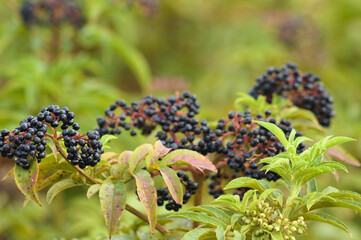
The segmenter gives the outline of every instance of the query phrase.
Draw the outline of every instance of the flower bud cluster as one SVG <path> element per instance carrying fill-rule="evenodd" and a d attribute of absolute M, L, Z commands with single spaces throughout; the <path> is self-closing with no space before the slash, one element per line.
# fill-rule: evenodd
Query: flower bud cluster
<path fill-rule="evenodd" d="M 289 240 L 295 240 L 294 233 L 301 234 L 305 233 L 307 227 L 302 216 L 295 221 L 291 221 L 287 218 L 286 218 L 281 214 L 277 214 L 279 205 L 277 201 L 271 204 L 261 199 L 253 209 L 247 209 L 241 219 L 242 224 L 248 225 L 252 227 L 252 231 L 255 235 L 257 237 L 267 236 L 270 232 L 276 231 L 281 233 L 284 239 Z"/>

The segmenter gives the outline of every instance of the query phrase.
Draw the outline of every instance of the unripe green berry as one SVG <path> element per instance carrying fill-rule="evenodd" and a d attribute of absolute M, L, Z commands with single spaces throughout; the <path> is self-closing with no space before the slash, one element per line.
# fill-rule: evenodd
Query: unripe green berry
<path fill-rule="evenodd" d="M 242 221 L 244 222 L 248 219 L 245 215 L 243 218 L 242 216 Z"/>
<path fill-rule="evenodd" d="M 271 231 L 275 228 L 271 225 L 268 225 L 267 228 L 268 231 Z"/>
<path fill-rule="evenodd" d="M 284 224 L 289 224 L 290 223 L 289 219 L 285 218 L 287 219 L 284 219 L 283 223 L 284 221 Z"/>
<path fill-rule="evenodd" d="M 254 210 L 251 211 L 252 216 L 256 216 L 257 214 L 258 213 Z"/>
<path fill-rule="evenodd" d="M 279 226 L 280 225 L 282 224 L 282 220 L 278 218 L 277 220 L 276 218 L 276 222 Z"/>
<path fill-rule="evenodd" d="M 274 226 L 274 231 L 279 232 L 280 231 L 280 227 L 276 226 L 275 228 Z"/>
<path fill-rule="evenodd" d="M 304 232 L 300 227 L 297 231 L 298 234 L 303 234 Z"/>
<path fill-rule="evenodd" d="M 264 213 L 260 213 L 259 216 L 261 218 L 265 218 L 266 215 Z"/>
<path fill-rule="evenodd" d="M 291 226 L 290 229 L 292 232 L 296 232 L 297 230 L 298 229 L 294 226 Z"/>

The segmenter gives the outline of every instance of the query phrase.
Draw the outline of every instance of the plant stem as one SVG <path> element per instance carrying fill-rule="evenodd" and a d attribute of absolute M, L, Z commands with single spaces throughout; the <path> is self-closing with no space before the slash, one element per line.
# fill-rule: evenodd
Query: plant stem
<path fill-rule="evenodd" d="M 192 171 L 194 181 L 198 183 L 198 190 L 195 195 L 194 198 L 194 206 L 198 206 L 202 204 L 202 196 L 204 179 L 205 180 L 203 175 L 201 174 L 196 174 L 193 172 Z M 193 222 L 193 228 L 195 228 L 199 226 L 200 224 L 197 222 Z"/>
<path fill-rule="evenodd" d="M 126 210 L 137 216 L 143 220 L 147 222 L 149 222 L 147 216 L 140 212 L 138 210 L 127 204 L 126 205 Z M 163 234 L 168 233 L 168 230 L 162 226 L 158 223 L 156 223 L 156 228 L 159 232 Z"/>

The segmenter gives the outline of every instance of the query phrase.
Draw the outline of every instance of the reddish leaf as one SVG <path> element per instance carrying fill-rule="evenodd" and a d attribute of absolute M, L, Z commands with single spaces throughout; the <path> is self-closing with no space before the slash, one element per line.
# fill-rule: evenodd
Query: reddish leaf
<path fill-rule="evenodd" d="M 176 150 L 166 155 L 162 160 L 163 163 L 168 166 L 177 164 L 181 163 L 185 163 L 190 165 L 196 168 L 202 172 L 205 168 L 214 172 L 218 172 L 215 166 L 204 156 L 194 151 L 188 150 Z"/>
<path fill-rule="evenodd" d="M 173 198 L 178 204 L 182 204 L 183 202 L 183 190 L 182 185 L 175 171 L 168 167 L 164 166 L 160 166 L 159 169 L 166 184 Z"/>
<path fill-rule="evenodd" d="M 41 206 L 41 204 L 35 190 L 36 185 L 38 176 L 38 164 L 36 160 L 35 159 L 31 162 L 29 170 L 25 170 L 21 167 L 17 165 L 15 165 L 14 175 L 16 184 L 20 190 L 25 196 L 27 198 L 31 199 L 40 206 Z"/>
<path fill-rule="evenodd" d="M 121 153 L 118 158 L 118 171 L 120 175 L 123 175 L 124 172 L 127 168 L 128 167 L 130 158 L 133 152 L 131 151 L 125 151 Z"/>
<path fill-rule="evenodd" d="M 154 233 L 155 228 L 157 219 L 157 196 L 155 187 L 154 182 L 150 175 L 147 171 L 143 170 L 139 170 L 134 176 L 136 180 L 137 192 L 140 200 L 146 212 L 148 219 L 151 231 L 151 233 Z"/>
<path fill-rule="evenodd" d="M 161 142 L 161 141 L 158 140 L 154 145 L 153 148 L 146 157 L 146 165 L 148 169 L 152 164 L 153 163 L 161 157 L 165 156 L 171 149 L 170 148 L 166 148 Z"/>
<path fill-rule="evenodd" d="M 351 165 L 359 167 L 360 165 L 360 163 L 351 155 L 341 148 L 339 147 L 336 147 L 326 150 L 326 153 L 334 157 Z"/>
<path fill-rule="evenodd" d="M 99 191 L 99 195 L 101 206 L 102 211 L 105 218 L 106 225 L 109 237 L 110 238 L 116 229 L 119 222 L 124 212 L 125 207 L 126 203 L 126 187 L 122 181 L 117 181 L 115 182 L 111 180 L 106 180 L 101 186 Z"/>
<path fill-rule="evenodd" d="M 131 172 L 134 172 L 136 168 L 138 165 L 153 148 L 151 144 L 143 144 L 135 149 L 129 159 L 129 167 Z"/>
<path fill-rule="evenodd" d="M 113 159 L 118 157 L 118 154 L 114 152 L 105 152 L 107 153 L 103 153 L 101 156 L 101 159 L 107 161 L 109 161 Z"/>

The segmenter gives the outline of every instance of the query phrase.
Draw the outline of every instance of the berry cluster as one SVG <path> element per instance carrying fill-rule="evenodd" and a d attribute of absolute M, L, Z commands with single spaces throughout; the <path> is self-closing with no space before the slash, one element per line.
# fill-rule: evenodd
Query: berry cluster
<path fill-rule="evenodd" d="M 33 1 L 25 0 L 21 8 L 21 15 L 24 23 L 28 26 L 35 24 L 42 25 L 60 25 L 61 23 L 68 22 L 75 27 L 78 28 L 82 27 L 84 25 L 85 21 L 82 11 L 79 5 L 75 1 L 71 0 L 47 0 Z"/>
<path fill-rule="evenodd" d="M 194 125 L 198 123 L 193 117 L 198 113 L 199 104 L 196 99 L 196 95 L 192 95 L 188 92 L 185 92 L 181 95 L 177 94 L 174 96 L 170 96 L 166 99 L 154 97 L 149 95 L 144 98 L 139 102 L 133 101 L 129 107 L 124 100 L 118 100 L 107 109 L 105 111 L 105 118 L 98 117 L 97 121 L 99 128 L 95 129 L 102 136 L 106 134 L 121 134 L 121 129 L 130 130 L 132 127 L 131 135 L 136 135 L 136 132 L 134 128 L 142 129 L 142 134 L 146 135 L 152 132 L 157 125 L 161 127 L 165 134 L 173 134 L 179 132 L 185 133 L 194 130 Z M 116 115 L 116 111 L 120 111 L 120 113 Z"/>
<path fill-rule="evenodd" d="M 279 175 L 271 171 L 267 172 L 259 170 L 258 162 L 264 158 L 274 156 L 285 151 L 284 147 L 274 135 L 266 129 L 253 122 L 254 120 L 249 111 L 241 112 L 230 111 L 227 119 L 220 119 L 214 132 L 215 136 L 212 141 L 208 146 L 216 151 L 222 160 L 218 162 L 218 173 L 210 177 L 211 181 L 209 185 L 209 193 L 216 198 L 223 194 L 222 185 L 222 180 L 227 179 L 231 180 L 241 176 L 244 176 L 257 179 L 266 179 L 269 181 L 275 181 L 279 179 Z M 275 124 L 282 129 L 287 138 L 293 129 L 290 122 L 282 119 L 280 123 L 276 123 L 275 119 L 270 117 L 271 111 L 265 110 L 265 118 L 259 113 L 256 118 L 260 121 L 267 121 Z M 233 194 L 238 194 L 242 198 L 247 189 L 242 188 L 236 190 Z M 298 147 L 297 152 L 305 151 L 306 145 L 302 143 Z M 302 136 L 302 133 L 297 133 L 296 137 Z"/>
<path fill-rule="evenodd" d="M 241 221 L 246 225 L 250 226 L 251 230 L 255 235 L 257 237 L 268 237 L 269 233 L 274 231 L 282 233 L 283 239 L 292 240 L 296 239 L 293 235 L 294 233 L 303 234 L 307 227 L 304 221 L 303 217 L 298 217 L 298 219 L 294 221 L 291 221 L 283 216 L 282 214 L 277 214 L 277 208 L 279 205 L 277 201 L 271 204 L 261 199 L 255 207 L 251 209 L 247 209 L 243 214 Z M 275 214 L 278 217 L 274 217 Z"/>
<path fill-rule="evenodd" d="M 81 135 L 76 131 L 80 129 L 80 124 L 74 122 L 75 114 L 66 107 L 62 108 L 56 105 L 50 105 L 48 108 L 44 107 L 36 117 L 31 116 L 21 121 L 19 127 L 17 127 L 11 132 L 5 129 L 1 130 L 0 143 L 0 152 L 3 157 L 11 158 L 15 158 L 16 164 L 27 170 L 30 166 L 30 157 L 35 157 L 39 163 L 45 156 L 46 137 L 61 139 L 63 138 L 68 152 L 67 160 L 70 160 L 73 165 L 79 165 L 79 167 L 83 168 L 89 165 L 93 166 L 100 161 L 100 156 L 103 152 L 102 145 L 99 141 L 99 133 L 91 131 L 86 134 Z M 57 136 L 56 130 L 59 126 L 63 131 L 61 135 Z M 48 128 L 53 128 L 54 136 L 47 133 Z M 81 148 L 82 154 L 78 153 Z"/>
<path fill-rule="evenodd" d="M 325 89 L 322 83 L 320 83 L 320 77 L 316 76 L 311 73 L 302 73 L 298 70 L 296 64 L 289 63 L 281 68 L 276 68 L 270 67 L 264 75 L 257 78 L 257 82 L 249 94 L 256 98 L 260 95 L 264 95 L 268 102 L 272 102 L 274 94 L 277 94 L 292 101 L 297 106 L 312 111 L 317 118 L 320 124 L 324 126 L 329 126 L 331 119 L 335 114 L 333 110 L 333 99 Z"/>
<path fill-rule="evenodd" d="M 194 96 L 187 91 L 165 99 L 148 96 L 137 102 L 133 101 L 129 107 L 124 100 L 118 100 L 105 111 L 105 118 L 99 117 L 97 120 L 99 127 L 95 129 L 101 136 L 107 134 L 121 134 L 121 128 L 130 131 L 131 136 L 136 134 L 135 128 L 141 129 L 143 135 L 151 133 L 157 126 L 162 129 L 156 133 L 156 137 L 161 141 L 163 145 L 173 150 L 180 149 L 192 150 L 211 157 L 213 163 L 217 165 L 218 171 L 216 175 L 210 176 L 209 193 L 216 198 L 224 193 L 222 189 L 222 180 L 228 179 L 225 183 L 237 177 L 244 176 L 259 179 L 265 178 L 270 181 L 275 181 L 281 177 L 273 172 L 260 171 L 257 163 L 263 158 L 273 156 L 285 151 L 284 147 L 271 132 L 255 123 L 253 118 L 249 111 L 241 112 L 230 111 L 227 119 L 219 119 L 216 129 L 211 129 L 206 120 L 199 121 L 193 117 L 199 112 L 199 104 Z M 270 117 L 272 111 L 266 110 L 264 115 L 258 114 L 256 119 L 260 121 L 267 121 L 276 124 L 288 136 L 293 129 L 290 122 L 283 119 L 278 125 L 274 118 Z M 239 189 L 234 192 L 242 197 L 246 189 Z M 300 144 L 297 150 L 301 152 L 305 150 L 306 145 Z M 298 132 L 295 137 L 302 136 Z M 120 113 L 116 114 L 119 109 Z"/>
<path fill-rule="evenodd" d="M 169 202 L 165 205 L 165 208 L 169 211 L 173 210 L 177 212 L 182 206 L 181 204 L 176 203 L 172 197 L 169 193 L 169 190 L 166 188 L 159 188 L 161 189 L 157 189 L 157 205 L 159 206 L 163 206 L 164 202 L 167 201 Z M 189 178 L 189 176 L 181 171 L 180 171 L 178 172 L 177 173 L 177 177 L 178 176 L 185 189 L 185 193 L 183 195 L 183 204 L 186 204 L 189 200 L 191 196 L 195 194 L 197 189 L 198 189 L 198 183 L 195 182 Z"/>

